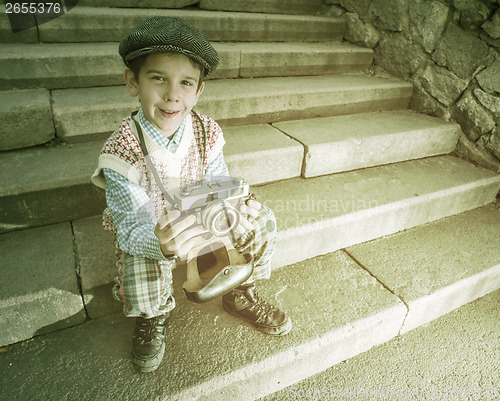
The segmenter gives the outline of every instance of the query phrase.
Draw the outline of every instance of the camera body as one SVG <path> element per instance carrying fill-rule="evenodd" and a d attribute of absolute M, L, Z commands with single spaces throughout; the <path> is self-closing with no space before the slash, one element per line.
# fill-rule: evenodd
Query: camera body
<path fill-rule="evenodd" d="M 247 182 L 240 178 L 224 176 L 226 177 L 213 177 L 199 184 L 195 185 L 178 188 L 170 193 L 174 201 L 174 207 L 184 213 L 195 215 L 198 223 L 203 225 L 209 232 L 216 236 L 222 237 L 228 234 L 238 226 L 240 219 L 239 211 L 236 208 L 237 204 L 249 194 L 249 186 Z"/>

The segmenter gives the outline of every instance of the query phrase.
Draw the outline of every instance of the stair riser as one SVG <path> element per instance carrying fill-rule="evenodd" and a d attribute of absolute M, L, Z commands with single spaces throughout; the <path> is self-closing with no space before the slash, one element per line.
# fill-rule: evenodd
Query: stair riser
<path fill-rule="evenodd" d="M 287 96 L 273 96 L 262 99 L 244 99 L 237 101 L 227 99 L 217 103 L 206 101 L 200 101 L 198 108 L 202 114 L 215 115 L 215 119 L 222 124 L 228 125 L 259 124 L 299 119 L 306 119 L 326 116 L 341 115 L 377 111 L 403 109 L 408 106 L 410 94 L 406 88 L 401 90 L 397 89 L 388 93 L 365 92 L 365 96 L 357 97 L 345 92 L 315 93 L 300 95 L 295 97 Z M 255 113 L 249 114 L 252 109 Z"/>
<path fill-rule="evenodd" d="M 41 45 L 19 47 L 19 45 L 4 45 L 0 55 L 0 69 L 4 72 L 0 80 L 0 90 L 45 88 L 56 89 L 111 86 L 123 84 L 123 75 L 124 65 L 118 53 L 118 43 L 101 43 L 103 44 Z M 337 44 L 327 48 L 317 45 L 308 51 L 300 45 L 290 44 L 286 52 L 275 44 L 263 44 L 259 47 L 245 44 L 238 46 L 217 43 L 213 44 L 218 52 L 220 60 L 218 68 L 208 79 L 224 79 L 246 77 L 324 75 L 357 71 L 368 67 L 372 61 L 372 52 L 361 50 L 357 51 Z"/>
<path fill-rule="evenodd" d="M 450 153 L 455 149 L 458 138 L 457 128 L 450 131 L 423 131 L 408 133 L 408 135 L 390 135 L 371 138 L 363 143 L 362 148 L 350 142 L 334 143 L 329 146 L 319 145 L 309 147 L 305 160 L 305 168 L 302 175 L 306 178 L 328 174 L 393 163 L 443 154 Z M 335 158 L 331 157 L 332 153 L 340 156 Z"/>
<path fill-rule="evenodd" d="M 104 193 L 91 184 L 82 184 L 80 185 L 69 185 L 47 190 L 24 193 L 19 195 L 5 196 L 0 199 L 0 233 L 29 228 L 70 221 L 75 219 L 98 214 L 106 207 Z M 90 179 L 90 173 L 88 177 Z"/>
<path fill-rule="evenodd" d="M 273 261 L 275 267 L 285 266 L 307 258 L 313 257 L 401 231 L 485 205 L 493 201 L 499 189 L 498 179 L 470 189 L 446 192 L 437 197 L 431 196 L 427 199 L 411 200 L 406 200 L 389 207 L 376 208 L 358 212 L 348 216 L 314 225 L 307 225 L 291 230 L 281 229 L 278 235 L 278 244 Z M 289 221 L 278 221 L 278 227 L 286 227 Z M 345 205 L 349 209 L 358 206 L 354 201 L 353 205 Z M 261 194 L 257 187 L 256 194 Z M 342 232 L 342 236 L 337 235 Z"/>
<path fill-rule="evenodd" d="M 325 18 L 282 16 L 268 16 L 264 14 L 224 13 L 179 10 L 109 9 L 75 8 L 70 12 L 50 22 L 39 26 L 40 36 L 40 41 L 45 43 L 64 42 L 118 42 L 133 29 L 145 20 L 154 16 L 161 15 L 179 17 L 198 28 L 212 41 L 253 42 L 272 42 L 299 41 L 306 42 L 342 40 L 344 27 L 343 22 L 332 18 Z"/>
<path fill-rule="evenodd" d="M 8 16 L 5 12 L 5 8 L 3 6 L 0 10 L 0 43 L 39 43 L 37 28 L 33 28 L 14 33 L 12 32 L 12 28 Z M 36 23 L 34 17 L 33 17 L 32 21 L 33 27 Z"/>
<path fill-rule="evenodd" d="M 113 7 L 136 8 L 181 8 L 197 4 L 199 0 L 80 0 L 78 3 L 79 6 L 92 7 Z"/>
<path fill-rule="evenodd" d="M 32 192 L 26 192 L 18 195 L 4 196 L 0 198 L 0 234 L 16 230 L 70 221 L 100 214 L 106 206 L 104 192 L 90 183 L 86 184 L 74 185 L 62 182 L 60 187 Z M 252 185 L 282 179 L 287 179 L 299 176 L 302 163 L 303 151 L 299 148 L 295 147 L 274 152 L 273 157 L 282 152 L 282 157 L 269 162 L 267 153 L 253 156 L 241 155 L 228 158 L 227 163 L 228 167 L 234 176 L 243 177 Z M 96 152 L 95 160 L 89 162 L 89 172 L 86 178 L 90 181 L 93 166 L 97 164 L 98 152 Z M 260 175 L 258 171 L 262 166 L 266 166 L 266 172 Z"/>
<path fill-rule="evenodd" d="M 52 119 L 52 115 L 49 92 L 45 90 L 35 90 L 31 91 L 0 92 L 0 118 L 3 122 L 2 131 L 2 138 L 0 142 L 0 151 L 13 149 L 21 147 L 28 147 L 38 145 L 46 142 L 53 138 L 55 134 L 55 129 Z"/>
<path fill-rule="evenodd" d="M 306 152 L 302 177 L 312 177 L 380 165 L 450 153 L 455 149 L 461 130 L 458 124 L 419 114 L 407 110 L 365 113 L 297 121 L 292 121 L 272 124 L 279 130 L 304 145 Z"/>
<path fill-rule="evenodd" d="M 428 296 L 409 302 L 408 305 L 410 310 L 401 330 L 401 334 L 408 332 L 452 311 L 468 303 L 500 288 L 500 264 L 471 277 L 457 282 L 449 286 L 434 292 Z"/>
<path fill-rule="evenodd" d="M 301 0 L 289 1 L 285 4 L 280 0 L 256 0 L 252 1 L 242 0 L 201 0 L 199 4 L 199 8 L 210 10 L 235 11 L 240 12 L 266 13 L 307 15 L 309 14 L 313 15 L 318 13 L 324 5 L 323 0 Z"/>
<path fill-rule="evenodd" d="M 56 174 L 53 178 L 45 177 L 43 182 L 33 178 L 23 183 L 19 183 L 12 179 L 8 189 L 4 187 L 4 195 L 0 197 L 0 232 L 4 232 L 74 220 L 100 214 L 105 207 L 104 192 L 90 183 L 90 178 L 97 164 L 97 160 L 102 147 L 102 141 L 78 145 L 71 147 L 48 149 L 45 156 L 42 149 L 30 156 L 46 166 L 48 174 Z M 301 145 L 269 126 L 227 128 L 226 139 L 231 143 L 226 145 L 226 162 L 233 176 L 243 177 L 251 184 L 257 184 L 300 176 L 304 152 Z M 31 163 L 28 153 L 22 152 L 16 157 L 14 152 L 9 157 L 9 161 L 4 161 L 22 169 Z M 66 171 L 73 160 L 74 173 Z M 64 173 L 58 181 L 57 173 L 61 169 Z M 251 146 L 256 152 L 247 153 Z M 252 132 L 252 137 L 248 139 L 247 132 Z M 14 167 L 14 176 L 19 168 Z M 27 173 L 37 173 L 31 170 Z M 277 154 L 281 155 L 278 159 Z"/>
<path fill-rule="evenodd" d="M 158 9 L 167 8 L 180 8 L 195 5 L 205 10 L 214 10 L 244 12 L 263 13 L 289 14 L 305 15 L 309 14 L 312 15 L 317 14 L 324 4 L 322 0 L 297 0 L 290 2 L 284 6 L 281 0 L 277 0 L 244 1 L 226 0 L 222 1 L 218 0 L 204 0 L 200 1 L 196 0 L 140 0 L 136 1 L 132 0 L 80 0 L 78 6 L 93 7 L 154 8 Z"/>
<path fill-rule="evenodd" d="M 224 148 L 224 158 L 232 176 L 242 177 L 251 185 L 260 184 L 300 176 L 304 155 L 304 149 L 302 145 L 268 125 L 256 125 L 254 126 L 230 127 L 224 130 L 224 137 L 226 141 Z"/>
<path fill-rule="evenodd" d="M 353 246 L 347 249 L 348 254 L 369 271 L 389 288 L 408 306 L 409 312 L 400 333 L 405 333 L 429 322 L 495 290 L 500 287 L 500 255 L 498 251 L 500 244 L 500 210 L 495 203 L 480 208 L 406 231 L 400 234 L 381 238 L 374 241 Z"/>

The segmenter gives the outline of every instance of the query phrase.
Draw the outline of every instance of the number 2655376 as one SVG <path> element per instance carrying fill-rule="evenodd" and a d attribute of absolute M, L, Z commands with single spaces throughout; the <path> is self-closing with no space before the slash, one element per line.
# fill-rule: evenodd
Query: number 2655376
<path fill-rule="evenodd" d="M 53 13 L 58 14 L 62 11 L 60 3 L 6 3 L 5 5 L 7 14 L 34 14 Z"/>

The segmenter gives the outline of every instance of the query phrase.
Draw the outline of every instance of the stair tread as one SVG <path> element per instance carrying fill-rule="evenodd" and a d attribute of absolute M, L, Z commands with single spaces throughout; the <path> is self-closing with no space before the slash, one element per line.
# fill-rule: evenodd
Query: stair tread
<path fill-rule="evenodd" d="M 31 399 L 46 395 L 56 399 L 68 392 L 67 383 L 71 381 L 74 395 L 81 388 L 89 399 L 129 398 L 148 399 L 152 398 L 193 400 L 205 395 L 205 399 L 232 400 L 240 398 L 234 394 L 246 393 L 251 399 L 257 388 L 264 395 L 272 392 L 264 377 L 260 377 L 261 386 L 254 386 L 254 391 L 219 393 L 223 388 L 247 384 L 245 378 L 257 378 L 264 374 L 268 379 L 274 374 L 283 375 L 283 384 L 292 378 L 296 379 L 310 369 L 297 369 L 294 375 L 290 371 L 294 364 L 314 355 L 317 360 L 316 369 L 328 364 L 326 347 L 336 344 L 362 337 L 364 347 L 369 348 L 379 342 L 385 342 L 396 335 L 405 313 L 404 305 L 342 253 L 310 262 L 308 267 L 314 268 L 321 279 L 313 278 L 304 265 L 296 266 L 293 275 L 279 272 L 260 293 L 267 298 L 282 291 L 280 295 L 287 300 L 289 312 L 295 326 L 291 333 L 283 338 L 269 338 L 223 311 L 219 300 L 202 305 L 191 304 L 180 294 L 176 297 L 177 307 L 169 322 L 165 357 L 160 367 L 155 373 L 138 377 L 130 362 L 130 341 L 134 320 L 115 315 L 104 319 L 93 320 L 79 326 L 36 338 L 30 342 L 24 353 L 19 353 L 18 346 L 0 360 L 0 364 L 16 362 L 6 370 L 14 376 L 21 367 L 25 368 L 23 378 L 32 381 L 37 370 L 37 378 L 43 378 L 43 386 L 24 386 L 16 390 L 6 383 L 3 388 L 4 394 L 12 391 L 21 392 L 22 398 Z M 371 335 L 372 341 L 363 338 L 370 329 L 379 330 L 377 336 Z M 326 299 L 335 293 L 336 304 L 321 301 Z M 345 359 L 351 353 L 334 350 Z M 352 308 L 352 298 L 358 300 L 358 307 Z M 112 381 L 116 386 L 98 385 Z M 29 368 L 25 358 L 32 356 Z M 48 363 L 53 369 L 41 369 Z M 167 376 L 171 380 L 158 380 Z M 324 355 L 319 359 L 318 351 Z M 61 357 L 66 363 L 59 363 Z"/>
<path fill-rule="evenodd" d="M 370 262 L 365 271 L 349 254 L 356 253 L 352 248 L 321 256 L 277 270 L 260 290 L 262 296 L 280 304 L 289 314 L 294 324 L 292 332 L 284 338 L 269 338 L 224 312 L 218 300 L 200 306 L 187 301 L 180 290 L 184 272 L 176 269 L 175 294 L 178 305 L 170 320 L 167 352 L 163 362 L 155 373 L 138 377 L 130 362 L 130 340 L 134 321 L 119 315 L 88 321 L 82 325 L 35 338 L 27 345 L 16 344 L 11 352 L 4 354 L 0 360 L 5 372 L 3 389 L 5 394 L 19 395 L 22 399 L 45 398 L 62 398 L 69 390 L 79 399 L 83 396 L 94 399 L 140 398 L 195 399 L 202 396 L 206 399 L 235 400 L 235 394 L 246 394 L 253 399 L 269 394 L 319 372 L 397 336 L 404 323 L 407 312 L 411 313 L 418 305 L 398 293 L 398 283 L 391 282 L 382 286 L 374 277 L 384 281 L 383 265 L 376 273 L 369 270 L 377 263 L 390 263 L 391 269 L 400 268 L 398 260 L 408 262 L 405 284 L 421 294 L 419 303 L 432 301 L 440 315 L 461 305 L 447 305 L 448 298 L 442 298 L 443 291 L 460 296 L 461 302 L 469 302 L 497 288 L 500 271 L 500 260 L 497 252 L 499 241 L 500 210 L 494 205 L 487 206 L 366 244 L 362 258 L 368 257 Z M 464 276 L 464 265 L 448 264 L 442 254 L 425 252 L 427 246 L 437 247 L 445 239 L 449 255 L 456 255 L 472 269 Z M 474 247 L 474 259 L 463 253 L 472 234 L 480 247 Z M 20 375 L 33 385 L 19 387 L 14 379 Z M 427 277 L 428 292 L 422 292 L 422 283 L 416 278 Z M 444 282 L 437 279 L 433 272 L 448 276 Z M 176 380 L 158 380 L 162 376 Z M 111 380 L 118 385 L 105 385 Z M 219 338 L 225 338 L 222 346 Z"/>
<path fill-rule="evenodd" d="M 81 56 L 83 51 L 85 57 L 91 57 L 97 53 L 107 55 L 115 55 L 119 59 L 118 49 L 119 41 L 115 42 L 62 43 L 17 44 L 5 43 L 0 49 L 0 60 L 14 60 L 26 57 L 35 59 L 70 58 Z M 240 50 L 243 52 L 252 52 L 303 53 L 330 53 L 351 52 L 373 54 L 373 49 L 363 48 L 346 42 L 334 41 L 327 43 L 310 43 L 287 41 L 289 42 L 245 42 L 241 43 L 218 41 L 214 41 L 210 43 L 218 50 L 222 51 L 235 50 Z M 16 53 L 12 52 L 15 48 Z"/>

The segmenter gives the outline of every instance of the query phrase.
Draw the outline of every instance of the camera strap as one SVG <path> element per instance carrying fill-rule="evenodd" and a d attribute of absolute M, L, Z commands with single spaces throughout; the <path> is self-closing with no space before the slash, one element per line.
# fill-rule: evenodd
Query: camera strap
<path fill-rule="evenodd" d="M 138 113 L 138 111 L 134 111 L 131 115 L 135 125 L 139 138 L 139 142 L 144 158 L 146 164 L 152 173 L 155 180 L 166 201 L 168 201 L 171 205 L 175 207 L 175 203 L 174 199 L 170 196 L 163 185 L 158 173 L 149 155 L 146 144 L 144 138 L 142 129 L 140 123 L 134 118 Z M 200 116 L 193 110 L 192 112 L 196 117 L 201 125 L 203 132 L 203 152 L 201 162 L 201 168 L 203 169 L 206 154 L 206 150 L 207 138 L 206 131 L 202 120 Z"/>

